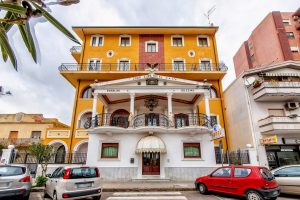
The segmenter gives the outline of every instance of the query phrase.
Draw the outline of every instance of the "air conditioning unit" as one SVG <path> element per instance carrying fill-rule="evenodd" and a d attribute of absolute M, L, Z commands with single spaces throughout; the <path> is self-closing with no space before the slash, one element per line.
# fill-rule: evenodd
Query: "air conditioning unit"
<path fill-rule="evenodd" d="M 287 102 L 286 105 L 287 110 L 294 110 L 298 108 L 299 108 L 299 102 Z"/>

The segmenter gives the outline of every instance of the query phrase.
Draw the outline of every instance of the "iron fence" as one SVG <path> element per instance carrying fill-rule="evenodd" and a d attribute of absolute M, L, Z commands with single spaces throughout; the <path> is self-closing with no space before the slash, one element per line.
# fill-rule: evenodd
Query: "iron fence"
<path fill-rule="evenodd" d="M 215 64 L 217 63 L 186 63 L 182 64 L 166 63 L 157 63 L 153 64 L 147 63 L 130 63 L 124 65 L 122 62 L 122 64 L 116 63 L 102 63 L 98 62 L 100 63 L 64 63 L 59 66 L 59 70 L 62 71 L 119 71 L 121 72 L 124 71 L 145 71 L 149 69 L 150 68 L 156 69 L 159 71 L 172 71 L 176 72 L 187 71 L 227 71 L 228 67 L 225 64 L 221 63 Z M 72 50 L 77 52 L 78 49 L 72 49 Z"/>
<path fill-rule="evenodd" d="M 221 154 L 223 153 L 217 152 L 215 153 L 216 159 L 216 163 L 219 164 L 224 164 L 237 165 L 250 164 L 249 150 L 242 151 L 238 150 L 239 151 L 234 151 L 226 153 Z"/>

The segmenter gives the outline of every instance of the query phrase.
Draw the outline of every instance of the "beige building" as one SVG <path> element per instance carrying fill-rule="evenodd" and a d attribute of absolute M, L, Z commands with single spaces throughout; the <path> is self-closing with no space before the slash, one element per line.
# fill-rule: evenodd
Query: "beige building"
<path fill-rule="evenodd" d="M 60 122 L 55 118 L 44 118 L 42 114 L 26 114 L 21 112 L 14 114 L 0 114 L 0 138 L 1 144 L 5 146 L 11 144 L 18 146 L 25 146 L 31 142 L 35 142 L 42 141 L 46 139 L 48 130 L 51 129 L 58 129 L 69 130 L 69 126 Z"/>

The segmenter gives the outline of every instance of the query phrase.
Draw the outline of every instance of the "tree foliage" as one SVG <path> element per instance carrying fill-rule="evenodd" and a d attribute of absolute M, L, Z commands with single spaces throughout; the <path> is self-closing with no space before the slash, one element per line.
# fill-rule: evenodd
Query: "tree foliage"
<path fill-rule="evenodd" d="M 36 49 L 32 34 L 30 30 L 29 21 L 31 18 L 44 17 L 53 25 L 71 40 L 79 44 L 80 44 L 78 40 L 58 21 L 45 9 L 46 4 L 43 2 L 47 0 L 0 0 L 0 16 L 4 17 L 0 18 L 0 46 L 3 60 L 6 62 L 9 57 L 16 71 L 18 66 L 15 54 L 10 44 L 9 40 L 7 36 L 8 31 L 15 25 L 18 26 L 18 30 L 20 31 L 21 35 L 26 47 L 30 53 L 34 61 L 37 62 L 37 56 Z M 73 3 L 78 3 L 80 0 L 55 0 L 58 2 L 50 2 L 51 4 L 56 3 L 62 5 L 69 5 Z"/>

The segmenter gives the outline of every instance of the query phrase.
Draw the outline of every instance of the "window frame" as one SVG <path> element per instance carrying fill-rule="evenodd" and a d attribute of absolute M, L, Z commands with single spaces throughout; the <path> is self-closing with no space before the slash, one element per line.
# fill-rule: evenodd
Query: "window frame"
<path fill-rule="evenodd" d="M 212 59 L 208 58 L 203 58 L 199 59 L 199 69 L 201 72 L 202 67 L 201 67 L 203 63 L 201 62 L 209 62 L 210 64 L 210 70 L 208 71 L 213 71 L 212 66 Z M 206 69 L 202 71 L 207 71 L 209 70 L 205 70 L 208 68 L 204 68 Z"/>
<path fill-rule="evenodd" d="M 291 20 L 289 19 L 282 19 L 282 23 L 285 25 L 291 25 Z"/>
<path fill-rule="evenodd" d="M 217 169 L 211 173 L 211 177 L 220 178 L 231 178 L 232 172 L 232 167 L 222 167 Z M 226 168 L 230 169 L 230 173 L 229 176 L 214 176 L 213 174 L 217 172 L 217 171 L 221 169 L 225 169 Z"/>
<path fill-rule="evenodd" d="M 92 99 L 93 97 L 93 88 L 89 86 L 85 87 L 82 91 L 81 96 L 82 99 Z M 91 90 L 91 96 L 89 97 L 84 97 L 84 95 L 87 90 Z"/>
<path fill-rule="evenodd" d="M 130 66 L 131 64 L 130 59 L 126 58 L 122 58 L 118 59 L 118 71 L 130 71 Z M 120 63 L 123 61 L 128 61 L 128 69 L 126 70 L 120 70 Z"/>
<path fill-rule="evenodd" d="M 295 35 L 294 32 L 290 31 L 292 32 L 286 32 L 287 38 L 290 39 L 295 39 Z"/>
<path fill-rule="evenodd" d="M 198 35 L 197 38 L 197 46 L 200 47 L 210 47 L 210 45 L 209 36 L 207 35 Z M 207 46 L 201 45 L 199 42 L 199 38 L 206 38 L 207 42 Z"/>
<path fill-rule="evenodd" d="M 122 47 L 127 47 L 131 46 L 132 42 L 131 35 L 120 35 L 119 38 L 119 46 Z M 129 44 L 127 45 L 122 45 L 122 38 L 129 38 Z"/>
<path fill-rule="evenodd" d="M 89 59 L 88 60 L 88 71 L 101 71 L 102 65 L 102 59 L 98 58 L 91 58 Z M 99 69 L 94 70 L 96 69 L 90 70 L 90 66 L 92 60 L 94 65 L 95 64 L 96 66 L 97 61 L 100 61 L 99 65 Z"/>
<path fill-rule="evenodd" d="M 117 142 L 104 142 L 102 143 L 101 144 L 101 153 L 100 158 L 103 159 L 118 159 L 119 157 L 119 143 Z M 117 155 L 115 156 L 105 156 L 103 155 L 104 151 L 104 147 L 105 148 L 107 147 L 116 147 L 117 149 Z"/>
<path fill-rule="evenodd" d="M 174 47 L 184 47 L 184 36 L 182 35 L 172 35 L 171 38 L 171 46 Z M 175 45 L 174 44 L 174 38 L 181 38 L 182 41 L 182 45 L 181 46 Z"/>
<path fill-rule="evenodd" d="M 291 46 L 290 49 L 292 53 L 299 53 L 299 47 L 297 46 Z"/>
<path fill-rule="evenodd" d="M 186 63 L 184 58 L 176 58 L 172 59 L 172 70 L 174 71 L 178 71 L 178 72 L 182 71 L 186 71 Z M 175 70 L 175 63 L 177 60 L 178 62 L 181 61 L 183 62 L 183 70 Z"/>
<path fill-rule="evenodd" d="M 146 41 L 145 44 L 145 52 L 148 53 L 157 53 L 158 51 L 159 46 L 158 45 L 158 41 L 154 41 L 152 40 L 150 41 Z M 155 44 L 156 46 L 156 51 L 148 51 L 148 44 Z"/>
<path fill-rule="evenodd" d="M 97 47 L 104 46 L 104 35 L 91 35 L 90 44 L 91 47 Z M 96 43 L 96 45 L 93 45 L 93 38 L 97 38 Z M 99 43 L 99 38 L 102 38 L 102 43 L 100 46 Z"/>
<path fill-rule="evenodd" d="M 233 178 L 246 178 L 250 176 L 252 172 L 252 170 L 253 169 L 249 168 L 244 167 L 246 168 L 240 167 L 235 167 L 233 171 Z M 249 174 L 246 176 L 242 176 L 238 177 L 240 176 L 235 176 L 235 173 L 236 169 L 243 169 L 250 170 Z"/>
<path fill-rule="evenodd" d="M 199 142 L 183 142 L 183 158 L 186 159 L 200 159 L 202 158 L 201 147 L 201 143 Z M 197 147 L 199 150 L 199 156 L 186 156 L 185 153 L 185 147 Z"/>
<path fill-rule="evenodd" d="M 291 168 L 296 168 L 299 166 L 286 166 L 288 167 L 284 167 L 275 171 L 274 176 L 277 177 L 300 177 L 300 173 L 298 176 L 294 175 L 291 175 L 291 176 L 286 173 L 285 173 L 287 176 L 280 176 L 280 173 L 277 172 L 279 172 L 283 170 L 285 170 Z M 284 173 L 281 173 L 281 174 L 285 174 Z"/>
<path fill-rule="evenodd" d="M 41 139 L 42 135 L 42 131 L 31 131 L 31 138 L 34 139 Z M 35 133 L 39 133 L 39 137 L 37 138 L 33 137 L 34 132 Z"/>

